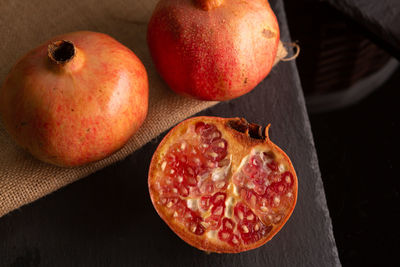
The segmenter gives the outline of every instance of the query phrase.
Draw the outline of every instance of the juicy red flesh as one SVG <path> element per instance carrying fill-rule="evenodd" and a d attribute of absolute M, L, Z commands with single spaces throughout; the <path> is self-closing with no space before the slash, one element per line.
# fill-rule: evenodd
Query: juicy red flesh
<path fill-rule="evenodd" d="M 238 219 L 238 229 L 242 238 L 246 244 L 253 243 L 257 241 L 267 234 L 272 229 L 272 225 L 265 226 L 260 220 L 254 213 L 254 212 L 242 203 L 238 203 L 240 204 L 236 205 L 234 213 L 236 218 Z"/>
<path fill-rule="evenodd" d="M 274 154 L 262 152 L 250 156 L 247 164 L 245 164 L 240 172 L 234 175 L 233 180 L 236 185 L 240 188 L 241 199 L 259 214 L 264 223 L 269 224 L 271 223 L 276 224 L 282 220 L 286 209 L 291 205 L 293 194 L 291 191 L 293 190 L 294 180 L 293 174 L 288 171 L 280 170 L 277 162 L 274 158 Z"/>
<path fill-rule="evenodd" d="M 164 165 L 165 185 L 160 191 L 163 197 L 161 199 L 162 204 L 175 209 L 175 216 L 183 219 L 184 224 L 195 234 L 200 235 L 204 233 L 204 227 L 201 223 L 205 220 L 200 215 L 199 211 L 192 211 L 180 197 L 199 196 L 202 194 L 210 194 L 207 196 L 203 196 L 199 203 L 199 207 L 203 210 L 207 210 L 211 207 L 211 215 L 205 221 L 212 228 L 217 229 L 221 223 L 221 217 L 224 213 L 225 209 L 225 202 L 226 194 L 220 192 L 210 195 L 216 191 L 215 183 L 206 177 L 210 175 L 212 169 L 218 166 L 220 161 L 226 157 L 227 153 L 227 141 L 221 138 L 221 133 L 214 125 L 210 124 L 198 123 L 195 128 L 195 131 L 200 138 L 198 144 L 185 141 L 174 145 L 168 151 Z M 179 201 L 174 200 L 179 198 Z"/>
<path fill-rule="evenodd" d="M 197 122 L 186 137 L 170 146 L 161 163 L 162 174 L 159 204 L 169 209 L 172 217 L 183 224 L 187 231 L 196 235 L 203 235 L 207 232 L 213 232 L 212 236 L 232 246 L 236 246 L 241 244 L 248 245 L 256 242 L 267 236 L 273 228 L 273 224 L 279 223 L 285 214 L 285 209 L 290 201 L 290 195 L 293 189 L 294 181 L 293 175 L 282 167 L 280 168 L 272 152 L 251 152 L 247 161 L 240 170 L 233 175 L 230 181 L 230 171 L 226 172 L 224 177 L 214 177 L 214 172 L 218 168 L 230 168 L 230 160 L 228 156 L 228 143 L 215 125 L 202 122 Z M 228 193 L 231 201 L 232 201 L 232 193 L 227 191 L 229 182 L 233 183 L 237 187 L 240 196 L 235 196 L 228 208 Z"/>

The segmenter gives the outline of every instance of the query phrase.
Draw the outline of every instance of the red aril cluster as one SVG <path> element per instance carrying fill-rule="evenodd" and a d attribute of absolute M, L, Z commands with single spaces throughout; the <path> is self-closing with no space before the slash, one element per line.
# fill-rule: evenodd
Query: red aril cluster
<path fill-rule="evenodd" d="M 268 139 L 256 139 L 249 136 L 248 131 L 243 133 L 231 127 L 231 119 L 201 117 L 190 119 L 178 125 L 166 136 L 153 156 L 149 174 L 149 185 L 152 201 L 160 215 L 177 234 L 187 242 L 203 250 L 219 252 L 239 252 L 257 247 L 268 241 L 286 222 L 295 205 L 297 194 L 297 181 L 294 170 L 287 156 Z"/>

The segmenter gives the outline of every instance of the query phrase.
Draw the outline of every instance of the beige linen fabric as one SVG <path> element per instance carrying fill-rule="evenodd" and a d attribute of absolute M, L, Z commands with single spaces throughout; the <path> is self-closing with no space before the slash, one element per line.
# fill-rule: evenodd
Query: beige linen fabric
<path fill-rule="evenodd" d="M 217 103 L 193 100 L 178 96 L 168 89 L 153 67 L 146 43 L 146 32 L 147 22 L 150 17 L 157 0 L 70 0 L 66 1 L 56 0 L 0 0 L 0 83 L 4 82 L 6 75 L 16 61 L 28 51 L 55 35 L 80 30 L 88 30 L 102 32 L 110 35 L 134 51 L 144 64 L 148 72 L 150 92 L 148 117 L 138 133 L 134 135 L 122 149 L 104 160 L 83 167 L 73 168 L 61 168 L 40 162 L 29 155 L 16 146 L 0 123 L 0 217 L 5 214 L 23 205 L 31 202 L 68 184 L 92 173 L 125 157 L 158 135 L 183 119 Z M 281 44 L 275 64 L 282 58 L 286 56 L 286 51 Z"/>

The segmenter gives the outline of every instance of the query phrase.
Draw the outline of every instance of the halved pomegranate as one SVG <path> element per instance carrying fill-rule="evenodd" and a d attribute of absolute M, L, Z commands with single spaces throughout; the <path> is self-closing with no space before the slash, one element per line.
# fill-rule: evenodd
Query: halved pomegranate
<path fill-rule="evenodd" d="M 290 160 L 284 152 L 269 140 L 268 133 L 269 125 L 265 130 L 265 136 L 262 135 L 261 127 L 239 118 L 195 117 L 182 122 L 169 132 L 159 145 L 151 161 L 148 180 L 151 199 L 159 215 L 179 237 L 191 245 L 202 250 L 220 253 L 236 253 L 256 248 L 266 243 L 279 231 L 289 218 L 295 206 L 297 198 L 297 177 Z"/>

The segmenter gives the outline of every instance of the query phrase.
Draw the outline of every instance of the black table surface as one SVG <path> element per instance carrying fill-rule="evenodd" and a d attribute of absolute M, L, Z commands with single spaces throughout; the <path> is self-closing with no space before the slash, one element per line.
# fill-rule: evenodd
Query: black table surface
<path fill-rule="evenodd" d="M 94 174 L 0 218 L 0 266 L 198 266 L 336 266 L 340 265 L 319 169 L 309 121 L 295 62 L 280 62 L 260 85 L 250 93 L 238 99 L 220 104 L 202 112 L 198 115 L 230 117 L 244 117 L 249 121 L 264 125 L 271 122 L 270 138 L 290 156 L 297 172 L 299 181 L 299 189 L 297 205 L 292 216 L 282 230 L 267 244 L 257 249 L 239 254 L 207 254 L 188 245 L 178 238 L 158 216 L 153 208 L 149 197 L 147 185 L 147 172 L 151 157 L 164 133 L 125 159 Z M 282 0 L 270 1 L 280 23 L 282 40 L 290 41 Z"/>
<path fill-rule="evenodd" d="M 394 56 L 400 60 L 400 0 L 325 0 L 344 13 L 356 21 L 358 24 L 363 26 L 367 31 L 371 33 L 376 40 Z"/>

